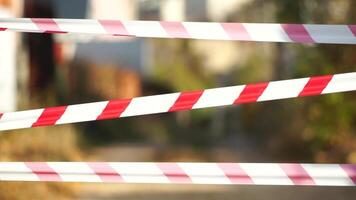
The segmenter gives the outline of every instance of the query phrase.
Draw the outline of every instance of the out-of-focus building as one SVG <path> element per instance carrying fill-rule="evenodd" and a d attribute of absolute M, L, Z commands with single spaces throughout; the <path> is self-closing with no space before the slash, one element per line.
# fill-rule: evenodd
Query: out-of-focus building
<path fill-rule="evenodd" d="M 0 49 L 0 95 L 1 99 L 0 104 L 0 112 L 10 111 L 14 111 L 17 107 L 16 102 L 17 91 L 16 86 L 16 59 L 18 40 L 18 34 L 11 32 L 0 32 L 0 43 L 2 47 Z M 20 0 L 0 0 L 0 18 L 14 17 L 19 16 L 21 12 L 22 5 Z"/>
<path fill-rule="evenodd" d="M 251 0 L 225 0 L 221 1 L 213 0 L 208 0 L 207 3 L 207 5 L 208 19 L 214 21 L 225 21 L 227 16 L 228 16 L 232 13 L 237 11 L 236 10 L 245 4 L 251 2 Z"/>
<path fill-rule="evenodd" d="M 160 13 L 160 17 L 162 20 L 171 21 L 182 21 L 186 20 L 185 5 L 185 1 L 179 0 L 165 0 L 160 4 L 160 8 L 161 12 Z"/>
<path fill-rule="evenodd" d="M 223 1 L 209 0 L 113 0 L 109 2 L 100 0 L 78 0 L 74 1 L 68 0 L 49 0 L 44 2 L 47 4 L 51 4 L 56 18 L 87 18 L 110 19 L 133 20 L 155 20 L 178 21 L 225 21 L 228 15 L 249 0 L 227 0 Z M 109 65 L 114 68 L 124 68 L 138 74 L 141 77 L 147 77 L 152 74 L 153 58 L 155 49 L 153 40 L 147 39 L 119 37 L 101 37 L 90 35 L 54 35 L 57 41 L 54 47 L 56 62 L 60 64 L 75 59 L 92 61 L 99 69 L 101 65 Z M 240 48 L 232 42 L 191 40 L 191 47 L 204 56 L 204 66 L 213 72 L 222 73 L 228 70 L 241 60 Z M 16 68 L 15 57 L 16 41 L 22 41 L 5 37 L 14 37 L 14 33 L 6 32 L 0 39 L 3 40 L 2 44 L 8 44 L 6 49 L 1 49 L 0 62 L 2 62 L 0 68 L 1 75 L 0 93 L 4 100 L 0 102 L 0 110 L 14 110 L 16 107 Z M 23 8 L 21 0 L 0 0 L 2 6 L 1 13 L 5 16 L 16 16 L 20 17 Z"/>
<path fill-rule="evenodd" d="M 138 2 L 137 1 L 129 0 L 109 1 L 111 2 L 100 0 L 91 0 L 90 2 L 89 9 L 87 14 L 89 18 L 108 19 L 120 19 L 133 20 L 137 19 L 138 15 L 137 10 L 137 6 Z"/>
<path fill-rule="evenodd" d="M 86 2 L 82 1 L 81 5 L 77 2 L 72 9 L 73 14 L 68 13 L 71 11 L 62 9 L 65 5 L 67 0 L 56 2 L 59 17 L 70 18 L 78 14 L 73 13 L 86 7 L 86 12 L 85 17 L 100 19 L 141 20 L 187 21 L 225 21 L 230 14 L 251 0 L 226 0 L 222 1 L 212 0 L 139 0 L 135 1 L 131 0 L 111 0 L 110 2 L 99 0 L 93 0 Z M 108 61 L 124 63 L 126 67 L 131 67 L 144 77 L 149 76 L 151 71 L 153 50 L 151 40 L 147 39 L 116 37 L 111 37 L 85 36 L 79 35 L 72 38 L 76 43 L 65 44 L 64 50 L 68 49 L 69 54 L 75 54 L 70 57 L 94 58 L 101 61 L 98 57 L 102 56 Z M 204 62 L 205 67 L 217 73 L 222 73 L 230 69 L 239 61 L 243 61 L 240 53 L 240 49 L 235 43 L 220 41 L 194 40 L 191 46 L 205 58 Z M 94 37 L 103 41 L 108 41 L 111 43 L 103 44 L 88 41 L 94 41 Z M 69 36 L 60 36 L 62 39 L 67 40 Z M 125 51 L 130 52 L 130 56 L 125 56 Z M 106 51 L 107 48 L 112 50 L 110 52 Z M 101 50 L 107 53 L 100 53 Z"/>
<path fill-rule="evenodd" d="M 168 20 L 179 21 L 183 20 L 196 21 L 224 21 L 228 15 L 232 12 L 234 12 L 237 8 L 245 3 L 251 0 L 225 0 L 221 1 L 217 0 L 165 0 L 157 1 L 160 5 L 161 20 Z M 150 2 L 149 0 L 145 2 Z"/>

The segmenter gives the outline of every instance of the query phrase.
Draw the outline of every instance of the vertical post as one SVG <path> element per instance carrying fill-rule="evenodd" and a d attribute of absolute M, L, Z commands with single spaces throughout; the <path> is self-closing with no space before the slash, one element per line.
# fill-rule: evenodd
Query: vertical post
<path fill-rule="evenodd" d="M 12 32 L 0 32 L 0 42 L 1 46 L 0 51 L 0 98 L 1 96 L 0 105 L 0 112 L 5 112 L 14 111 L 16 108 L 16 34 Z M 0 17 L 14 17 L 14 13 L 12 11 L 12 1 L 8 0 L 0 0 Z"/>

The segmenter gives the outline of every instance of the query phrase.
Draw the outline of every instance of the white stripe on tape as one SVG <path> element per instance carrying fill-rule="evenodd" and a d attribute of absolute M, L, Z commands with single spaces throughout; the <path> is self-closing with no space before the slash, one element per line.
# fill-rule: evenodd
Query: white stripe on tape
<path fill-rule="evenodd" d="M 253 40 L 258 41 L 267 41 L 286 42 L 291 42 L 290 38 L 287 35 L 284 31 L 280 24 L 268 24 L 254 23 L 248 24 L 250 23 L 245 23 L 243 24 L 247 31 L 250 35 Z"/>
<path fill-rule="evenodd" d="M 326 43 L 345 44 L 356 44 L 356 38 L 350 30 L 347 25 L 312 25 L 308 24 L 304 26 L 310 34 L 314 41 L 318 43 Z"/>
<path fill-rule="evenodd" d="M 22 111 L 16 112 L 4 113 L 0 119 L 0 130 L 7 130 L 16 128 L 26 128 L 31 127 L 34 122 L 36 122 L 42 113 L 44 109 L 38 109 L 34 110 Z"/>
<path fill-rule="evenodd" d="M 180 93 L 171 93 L 173 94 L 168 94 L 156 96 L 152 96 L 133 98 L 129 105 L 126 109 L 121 115 L 121 117 L 125 117 L 137 115 L 151 114 L 158 113 L 167 112 L 177 99 L 179 97 Z"/>
<path fill-rule="evenodd" d="M 243 163 L 239 165 L 241 166 L 241 168 L 247 173 L 255 184 L 266 185 L 293 185 L 292 181 L 289 178 L 285 173 L 280 167 L 278 164 L 260 163 Z"/>
<path fill-rule="evenodd" d="M 280 81 L 270 82 L 267 87 L 262 94 L 258 99 L 258 101 L 263 101 L 279 99 L 283 99 L 288 98 L 297 97 L 307 83 L 309 79 L 310 78 L 304 78 L 300 79 L 290 80 Z M 274 91 L 282 91 L 278 93 Z"/>
<path fill-rule="evenodd" d="M 56 123 L 57 124 L 63 124 L 71 122 L 88 121 L 96 120 L 97 118 L 102 112 L 107 105 L 109 101 L 104 101 L 102 102 L 90 103 L 75 105 L 77 106 L 68 106 L 65 111 L 61 117 Z"/>
<path fill-rule="evenodd" d="M 326 165 L 320 164 L 304 164 L 302 165 L 304 168 L 313 179 L 316 184 L 319 185 L 330 185 L 349 186 L 354 185 L 352 181 L 345 172 L 345 171 L 341 169 L 339 165 L 333 164 Z M 324 177 L 329 177 L 327 178 Z"/>
<path fill-rule="evenodd" d="M 191 38 L 202 39 L 213 39 L 228 40 L 229 38 L 220 23 L 212 23 L 192 22 L 183 22 L 183 26 L 184 26 L 191 37 Z"/>

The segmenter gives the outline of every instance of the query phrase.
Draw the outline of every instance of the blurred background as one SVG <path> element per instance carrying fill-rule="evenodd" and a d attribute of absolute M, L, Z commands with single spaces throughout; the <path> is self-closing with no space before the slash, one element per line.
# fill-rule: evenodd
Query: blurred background
<path fill-rule="evenodd" d="M 337 73 L 356 71 L 356 45 L 346 45 L 274 43 L 168 39 L 150 39 L 72 34 L 56 35 L 0 32 L 0 112 L 4 112 L 139 96 L 275 80 L 296 78 Z M 1 132 L 0 137 L 0 161 L 162 161 L 237 162 L 356 163 L 356 92 L 344 93 L 224 107 L 83 123 Z M 206 21 L 227 22 L 320 23 L 345 24 L 356 24 L 356 1 L 350 0 L 122 0 L 0 0 L 0 17 L 40 17 L 139 20 Z M 199 199 L 316 199 L 354 199 L 356 194 L 355 188 L 335 187 L 246 186 L 166 185 L 129 184 L 30 183 L 16 182 L 0 182 L 0 199 L 180 199 L 184 198 Z"/>

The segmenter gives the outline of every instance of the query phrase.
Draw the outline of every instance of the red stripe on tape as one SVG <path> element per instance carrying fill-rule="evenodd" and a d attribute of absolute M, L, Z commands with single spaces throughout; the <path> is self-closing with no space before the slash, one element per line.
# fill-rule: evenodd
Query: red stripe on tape
<path fill-rule="evenodd" d="M 96 163 L 88 163 L 89 167 L 94 171 L 96 175 L 98 175 L 103 182 L 124 182 L 121 176 L 107 163 L 104 163 L 98 162 Z"/>
<path fill-rule="evenodd" d="M 305 43 L 313 43 L 314 41 L 304 26 L 305 25 L 297 24 L 283 24 L 281 25 L 284 30 L 292 41 L 296 42 Z"/>
<path fill-rule="evenodd" d="M 282 169 L 286 174 L 292 181 L 294 184 L 299 185 L 315 185 L 315 183 L 311 177 L 303 167 L 299 164 L 280 164 L 280 166 Z"/>
<path fill-rule="evenodd" d="M 356 186 L 356 166 L 353 164 L 342 164 L 340 165 L 345 172 L 346 172 L 349 177 L 353 182 Z"/>
<path fill-rule="evenodd" d="M 109 119 L 118 118 L 121 116 L 122 112 L 124 112 L 126 108 L 127 108 L 131 101 L 131 99 L 126 99 L 122 100 L 113 100 L 109 101 L 107 105 L 103 111 L 97 118 L 97 120 Z"/>
<path fill-rule="evenodd" d="M 54 125 L 57 121 L 62 116 L 65 111 L 67 107 L 68 106 L 63 106 L 59 107 L 45 108 L 41 115 L 37 120 L 35 123 L 33 123 L 32 127 L 43 126 Z"/>
<path fill-rule="evenodd" d="M 178 98 L 175 102 L 173 106 L 169 109 L 169 112 L 177 111 L 182 110 L 187 110 L 192 109 L 192 108 L 197 101 L 198 101 L 204 91 L 200 90 L 199 91 L 187 92 L 182 92 Z"/>
<path fill-rule="evenodd" d="M 246 85 L 245 87 L 239 96 L 234 102 L 234 104 L 239 104 L 252 102 L 256 102 L 258 99 L 262 94 L 268 85 L 268 82 L 264 82 L 266 83 L 262 83 Z"/>
<path fill-rule="evenodd" d="M 244 24 L 238 23 L 221 23 L 221 25 L 223 28 L 227 33 L 230 38 L 236 40 L 251 40 L 251 38 L 247 31 L 243 25 Z"/>
<path fill-rule="evenodd" d="M 35 174 L 36 174 L 40 181 L 61 181 L 61 179 L 57 172 L 56 172 L 45 162 L 33 162 L 35 163 L 30 162 L 26 162 L 25 165 Z"/>
<path fill-rule="evenodd" d="M 174 38 L 190 38 L 190 36 L 189 34 L 181 22 L 173 22 L 163 21 L 159 23 L 161 24 L 161 25 L 167 33 L 170 36 Z"/>
<path fill-rule="evenodd" d="M 61 30 L 57 24 L 53 19 L 45 18 L 31 18 L 32 22 L 34 22 L 39 29 L 45 33 L 68 33 L 66 32 Z"/>
<path fill-rule="evenodd" d="M 121 21 L 117 20 L 99 20 L 99 22 L 108 33 L 113 35 L 120 36 L 130 36 L 130 34 L 125 27 Z"/>
<path fill-rule="evenodd" d="M 348 26 L 351 31 L 356 38 L 356 25 L 350 25 Z"/>
<path fill-rule="evenodd" d="M 1 28 L 0 26 L 0 31 L 4 31 L 8 28 Z"/>
<path fill-rule="evenodd" d="M 219 163 L 217 164 L 224 173 L 226 176 L 232 182 L 230 183 L 243 184 L 253 184 L 253 182 L 249 175 L 237 164 L 235 163 Z"/>
<path fill-rule="evenodd" d="M 173 183 L 190 183 L 192 182 L 189 176 L 180 168 L 178 164 L 174 163 L 157 163 L 157 165 L 162 171 L 167 178 Z"/>
<path fill-rule="evenodd" d="M 0 113 L 0 120 L 1 118 L 3 114 L 4 113 Z"/>
<path fill-rule="evenodd" d="M 321 94 L 330 81 L 332 79 L 333 75 L 325 75 L 327 76 L 323 76 L 311 77 L 303 89 L 300 93 L 299 96 L 308 96 L 317 95 Z"/>

